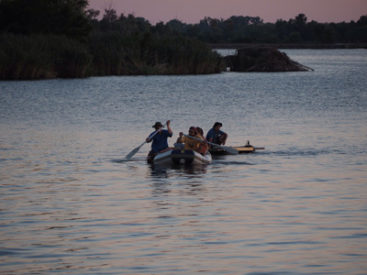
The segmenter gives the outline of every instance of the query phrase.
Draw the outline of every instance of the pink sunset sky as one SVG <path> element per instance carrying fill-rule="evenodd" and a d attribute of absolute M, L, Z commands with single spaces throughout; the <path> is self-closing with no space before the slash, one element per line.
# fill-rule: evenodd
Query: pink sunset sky
<path fill-rule="evenodd" d="M 314 20 L 321 23 L 332 22 L 344 22 L 357 21 L 363 15 L 367 15 L 367 0 L 89 0 L 90 8 L 101 10 L 102 14 L 105 9 L 111 8 L 117 11 L 118 15 L 123 14 L 133 14 L 138 17 L 143 17 L 148 20 L 153 24 L 161 21 L 166 22 L 172 19 L 177 19 L 186 23 L 197 23 L 206 16 L 209 17 L 226 19 L 233 15 L 252 16 L 258 16 L 266 22 L 275 22 L 279 19 L 288 20 L 301 13 L 305 14 L 309 21 Z"/>

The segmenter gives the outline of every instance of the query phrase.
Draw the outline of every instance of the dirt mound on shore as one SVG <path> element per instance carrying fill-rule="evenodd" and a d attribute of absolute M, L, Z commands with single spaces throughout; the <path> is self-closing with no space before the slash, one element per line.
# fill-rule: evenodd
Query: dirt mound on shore
<path fill-rule="evenodd" d="M 313 70 L 297 62 L 290 59 L 285 53 L 281 52 L 275 48 L 260 47 L 262 48 L 248 48 L 238 49 L 236 55 L 228 56 L 224 58 L 227 66 L 231 71 L 244 72 L 276 72 L 299 71 L 308 71 Z"/>

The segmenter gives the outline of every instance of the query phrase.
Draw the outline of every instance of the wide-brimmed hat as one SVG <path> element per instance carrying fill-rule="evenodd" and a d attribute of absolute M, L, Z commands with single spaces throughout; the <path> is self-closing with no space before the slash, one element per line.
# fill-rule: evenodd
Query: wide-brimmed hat
<path fill-rule="evenodd" d="M 151 127 L 154 128 L 158 128 L 163 127 L 163 126 L 161 122 L 157 122 Z"/>
<path fill-rule="evenodd" d="M 222 127 L 222 123 L 220 122 L 215 122 L 213 126 L 214 129 L 216 126 L 218 126 Z"/>

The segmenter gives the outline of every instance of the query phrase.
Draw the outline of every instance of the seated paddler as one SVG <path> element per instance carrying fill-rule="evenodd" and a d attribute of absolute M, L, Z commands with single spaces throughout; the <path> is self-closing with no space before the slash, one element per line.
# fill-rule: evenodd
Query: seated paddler
<path fill-rule="evenodd" d="M 170 121 L 169 119 L 166 123 L 167 127 L 167 130 L 163 129 L 163 126 L 161 122 L 157 122 L 151 127 L 155 128 L 155 131 L 150 134 L 146 139 L 146 143 L 152 142 L 151 149 L 151 150 L 148 155 L 147 160 L 148 162 L 152 162 L 153 158 L 159 153 L 172 149 L 168 147 L 168 140 L 167 142 L 168 137 L 172 137 L 173 133 L 170 126 Z"/>
<path fill-rule="evenodd" d="M 206 139 L 205 137 L 204 139 L 204 132 L 202 128 L 198 127 L 196 127 L 197 131 L 197 137 L 202 140 L 202 141 L 199 147 L 199 154 L 200 152 L 203 156 L 204 155 L 208 152 L 209 148 L 209 145 Z"/>
<path fill-rule="evenodd" d="M 215 122 L 213 126 L 208 132 L 206 136 L 207 141 L 220 145 L 224 145 L 228 136 L 227 133 L 224 132 L 219 129 L 222 127 L 222 123 L 218 122 Z"/>

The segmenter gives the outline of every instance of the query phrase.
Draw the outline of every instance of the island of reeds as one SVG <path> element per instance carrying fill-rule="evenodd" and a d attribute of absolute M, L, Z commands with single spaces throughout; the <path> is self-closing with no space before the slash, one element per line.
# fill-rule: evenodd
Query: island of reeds
<path fill-rule="evenodd" d="M 367 43 L 367 16 L 362 16 L 358 22 L 322 24 L 313 21 L 308 23 L 306 16 L 302 14 L 288 21 L 279 20 L 275 23 L 264 23 L 260 17 L 234 16 L 225 20 L 221 19 L 204 18 L 197 24 L 186 24 L 175 19 L 165 23 L 161 22 L 153 25 L 143 18 L 132 15 L 119 15 L 112 9 L 105 10 L 103 16 L 97 11 L 88 9 L 88 0 L 0 0 L 0 79 L 5 80 L 59 78 L 76 78 L 92 76 L 117 75 L 187 74 L 204 74 L 222 72 L 228 64 L 226 60 L 211 49 L 212 45 L 245 43 L 250 45 L 265 44 L 309 45 L 345 43 L 350 44 Z"/>

